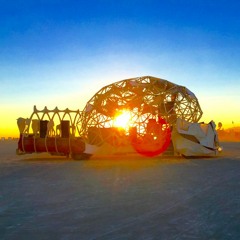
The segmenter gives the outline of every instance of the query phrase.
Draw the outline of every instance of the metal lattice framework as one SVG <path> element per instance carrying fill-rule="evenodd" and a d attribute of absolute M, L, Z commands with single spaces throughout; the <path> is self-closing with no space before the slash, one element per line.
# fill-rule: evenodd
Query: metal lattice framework
<path fill-rule="evenodd" d="M 46 137 L 59 137 L 60 135 L 60 125 L 62 121 L 67 120 L 69 121 L 69 131 L 71 136 L 73 137 L 77 134 L 76 129 L 76 121 L 81 118 L 81 112 L 78 110 L 69 110 L 68 108 L 64 110 L 60 110 L 56 107 L 55 109 L 51 110 L 50 110 L 46 107 L 42 110 L 38 110 L 34 105 L 32 116 L 31 114 L 30 118 L 23 122 L 24 128 L 20 132 L 27 136 L 31 133 L 30 124 L 32 128 L 32 132 L 34 136 L 38 136 L 40 133 L 40 121 L 43 120 L 47 121 L 47 128 Z"/>
<path fill-rule="evenodd" d="M 82 113 L 78 110 L 69 110 L 68 108 L 64 110 L 60 110 L 56 107 L 55 109 L 49 110 L 46 106 L 43 110 L 39 110 L 34 106 L 33 112 L 29 119 L 19 118 L 17 123 L 20 132 L 19 151 L 18 153 L 25 152 L 54 152 L 58 154 L 64 152 L 66 155 L 72 153 L 72 151 L 75 147 L 75 142 L 79 141 L 78 142 L 78 147 L 79 151 L 83 149 L 81 140 L 76 131 L 76 120 L 81 119 Z"/>
<path fill-rule="evenodd" d="M 174 125 L 176 120 L 178 117 L 190 122 L 198 122 L 202 115 L 202 111 L 195 95 L 189 90 L 186 87 L 175 84 L 166 80 L 149 76 L 143 76 L 145 77 L 133 78 L 119 81 L 104 87 L 97 92 L 87 103 L 78 122 L 78 128 L 79 134 L 85 138 L 87 142 L 97 144 L 115 136 L 114 141 L 120 139 L 119 136 L 130 136 L 133 129 L 138 136 L 146 135 L 149 121 L 155 120 L 157 123 L 161 118 L 170 125 L 168 126 Z M 116 127 L 115 122 L 116 117 L 126 111 L 129 115 L 128 128 L 122 129 Z"/>

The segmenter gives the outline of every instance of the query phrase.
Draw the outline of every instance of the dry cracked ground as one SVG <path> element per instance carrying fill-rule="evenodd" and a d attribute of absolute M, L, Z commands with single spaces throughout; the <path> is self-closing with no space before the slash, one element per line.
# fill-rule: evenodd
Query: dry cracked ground
<path fill-rule="evenodd" d="M 15 151 L 17 143 L 13 141 L 1 141 L 0 146 L 0 239 L 35 239 L 60 239 L 64 240 L 81 239 L 85 240 L 94 239 L 165 239 L 217 239 L 240 239 L 240 143 L 223 143 L 224 151 L 220 156 L 213 158 L 192 158 L 188 159 L 172 157 L 164 157 L 146 158 L 139 156 L 130 156 L 124 155 L 104 157 L 94 157 L 86 161 L 79 161 L 39 154 L 16 156 Z"/>

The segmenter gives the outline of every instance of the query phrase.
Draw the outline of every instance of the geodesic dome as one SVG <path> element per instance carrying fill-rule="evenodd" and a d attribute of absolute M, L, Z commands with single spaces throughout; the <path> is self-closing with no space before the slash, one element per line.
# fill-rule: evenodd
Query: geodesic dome
<path fill-rule="evenodd" d="M 202 111 L 195 95 L 185 87 L 173 83 L 163 79 L 149 76 L 140 77 L 122 80 L 106 86 L 99 90 L 87 103 L 83 111 L 82 119 L 78 122 L 78 128 L 80 135 L 84 137 L 87 142 L 91 144 L 100 144 L 105 141 L 109 141 L 114 144 L 123 144 L 132 139 L 132 135 L 136 139 L 147 135 L 149 131 L 154 138 L 156 138 L 154 131 L 148 129 L 156 129 L 156 124 L 160 125 L 163 130 L 175 124 L 177 118 L 181 118 L 189 122 L 198 122 L 202 115 Z"/>

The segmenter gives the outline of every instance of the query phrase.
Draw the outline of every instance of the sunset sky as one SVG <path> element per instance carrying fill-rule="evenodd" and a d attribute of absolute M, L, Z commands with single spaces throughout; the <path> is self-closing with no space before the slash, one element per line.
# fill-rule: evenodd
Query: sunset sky
<path fill-rule="evenodd" d="M 111 0 L 38 0 L 24 0 L 6 1 L 0 0 L 0 116 L 0 137 L 18 136 L 16 121 L 17 117 L 30 117 L 35 104 L 40 110 L 46 106 L 51 109 L 58 108 L 82 109 L 87 101 L 103 86 L 123 79 L 148 75 L 166 79 L 177 84 L 185 86 L 191 90 L 197 96 L 203 111 L 202 121 L 208 122 L 213 119 L 217 124 L 220 120 L 225 128 L 240 124 L 240 19 L 239 15 L 240 5 L 239 1 L 215 0 L 208 1 L 192 0 L 123 0 L 119 1 Z"/>

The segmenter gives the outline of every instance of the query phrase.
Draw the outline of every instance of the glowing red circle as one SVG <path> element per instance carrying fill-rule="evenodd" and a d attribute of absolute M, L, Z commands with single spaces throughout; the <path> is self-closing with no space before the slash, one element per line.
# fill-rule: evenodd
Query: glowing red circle
<path fill-rule="evenodd" d="M 171 130 L 169 125 L 166 121 L 166 120 L 160 117 L 158 120 L 157 125 L 156 131 L 153 133 L 147 134 L 140 138 L 138 138 L 132 141 L 132 145 L 136 151 L 137 152 L 142 155 L 149 157 L 151 157 L 159 155 L 165 151 L 166 151 L 171 141 Z"/>

